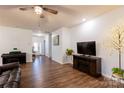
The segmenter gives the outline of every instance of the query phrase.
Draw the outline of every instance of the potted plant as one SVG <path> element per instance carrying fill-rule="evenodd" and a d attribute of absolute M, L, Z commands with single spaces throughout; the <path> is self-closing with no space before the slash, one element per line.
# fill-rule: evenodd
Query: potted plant
<path fill-rule="evenodd" d="M 124 71 L 120 68 L 118 68 L 114 67 L 113 69 L 112 67 L 112 72 L 114 77 L 123 78 Z"/>
<path fill-rule="evenodd" d="M 73 50 L 69 48 L 67 48 L 66 51 L 66 55 L 71 56 L 73 52 Z"/>

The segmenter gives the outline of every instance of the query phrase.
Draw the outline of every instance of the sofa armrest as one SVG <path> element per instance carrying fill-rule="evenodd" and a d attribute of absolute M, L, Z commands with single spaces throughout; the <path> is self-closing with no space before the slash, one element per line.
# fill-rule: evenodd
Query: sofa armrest
<path fill-rule="evenodd" d="M 19 62 L 16 62 L 12 63 L 5 64 L 2 66 L 0 66 L 0 68 L 2 72 L 5 71 L 10 70 L 16 68 L 20 67 L 19 66 Z"/>

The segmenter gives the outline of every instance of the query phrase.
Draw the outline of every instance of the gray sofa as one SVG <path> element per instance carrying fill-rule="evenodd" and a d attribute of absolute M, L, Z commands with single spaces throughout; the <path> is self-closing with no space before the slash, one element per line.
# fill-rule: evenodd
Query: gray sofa
<path fill-rule="evenodd" d="M 16 62 L 12 63 L 5 64 L 2 66 L 0 66 L 0 88 L 18 88 L 19 86 L 19 85 L 21 78 L 21 72 L 20 67 L 18 62 Z"/>

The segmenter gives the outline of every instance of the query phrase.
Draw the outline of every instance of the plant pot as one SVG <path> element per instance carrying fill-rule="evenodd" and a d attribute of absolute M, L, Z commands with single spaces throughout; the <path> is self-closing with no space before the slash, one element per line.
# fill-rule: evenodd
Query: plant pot
<path fill-rule="evenodd" d="M 123 75 L 122 74 L 114 73 L 111 75 L 116 78 L 123 78 Z"/>
<path fill-rule="evenodd" d="M 72 54 L 72 52 L 66 52 L 67 57 L 68 56 L 71 56 Z"/>

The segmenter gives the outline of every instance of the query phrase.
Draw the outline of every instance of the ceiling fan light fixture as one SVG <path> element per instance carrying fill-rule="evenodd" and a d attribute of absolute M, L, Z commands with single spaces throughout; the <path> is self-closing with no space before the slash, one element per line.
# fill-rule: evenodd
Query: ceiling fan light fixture
<path fill-rule="evenodd" d="M 42 14 L 43 10 L 40 6 L 35 6 L 34 9 L 35 13 L 39 15 Z"/>

